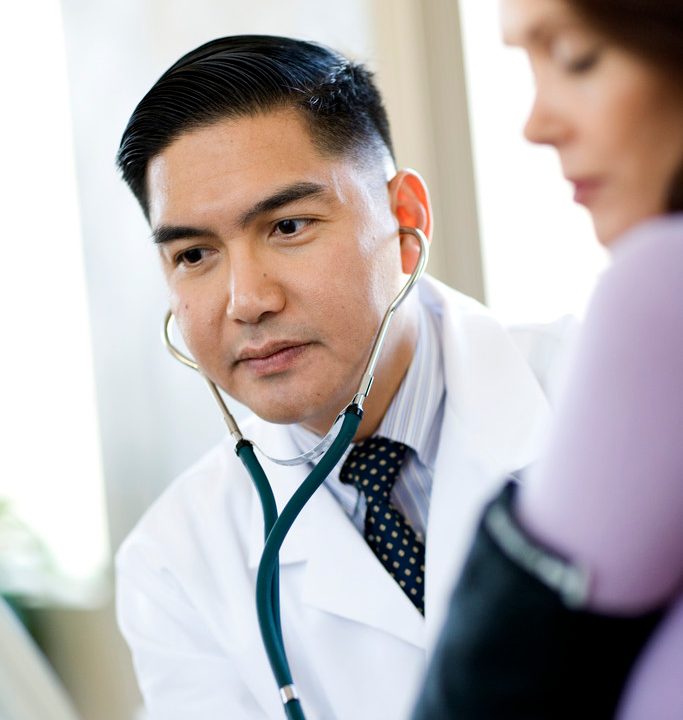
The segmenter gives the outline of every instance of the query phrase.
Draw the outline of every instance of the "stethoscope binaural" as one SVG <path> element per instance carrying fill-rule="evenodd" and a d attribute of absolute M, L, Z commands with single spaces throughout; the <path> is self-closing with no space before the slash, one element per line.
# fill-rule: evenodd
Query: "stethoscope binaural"
<path fill-rule="evenodd" d="M 418 228 L 400 227 L 399 234 L 412 234 L 420 242 L 420 254 L 417 264 L 404 286 L 389 306 L 381 323 L 359 386 L 351 402 L 338 416 L 329 432 L 314 448 L 294 458 L 284 459 L 271 457 L 252 441 L 244 438 L 239 427 L 215 384 L 203 374 L 198 364 L 175 347 L 171 339 L 174 316 L 168 311 L 163 326 L 163 339 L 171 354 L 181 363 L 199 372 L 206 381 L 220 409 L 229 431 L 236 443 L 235 451 L 252 479 L 263 509 L 265 536 L 265 544 L 258 570 L 256 586 L 256 604 L 258 620 L 265 649 L 278 686 L 287 718 L 298 720 L 305 720 L 286 656 L 280 621 L 278 552 L 295 519 L 316 490 L 324 481 L 337 464 L 353 440 L 363 415 L 363 405 L 372 387 L 376 365 L 393 315 L 425 270 L 429 253 L 429 246 L 425 234 Z M 254 451 L 255 446 L 263 456 L 280 465 L 297 465 L 320 457 L 319 461 L 290 499 L 279 516 L 269 481 Z"/>

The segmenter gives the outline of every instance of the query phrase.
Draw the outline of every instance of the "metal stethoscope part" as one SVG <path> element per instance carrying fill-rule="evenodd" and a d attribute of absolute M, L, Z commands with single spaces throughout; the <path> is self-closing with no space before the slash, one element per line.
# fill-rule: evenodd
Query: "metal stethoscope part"
<path fill-rule="evenodd" d="M 429 244 L 424 232 L 418 228 L 400 227 L 399 234 L 410 234 L 416 237 L 420 244 L 420 254 L 416 266 L 404 286 L 387 309 L 376 337 L 358 389 L 352 401 L 361 411 L 374 381 L 374 373 L 389 326 L 395 312 L 423 273 L 427 263 L 429 252 Z M 202 371 L 197 363 L 178 349 L 171 339 L 174 320 L 173 314 L 170 310 L 164 319 L 162 336 L 165 345 L 176 360 L 198 372 L 206 381 L 219 408 L 230 433 L 236 443 L 244 439 L 240 429 L 216 385 Z M 302 464 L 320 457 L 331 445 L 338 433 L 342 423 L 345 411 L 341 410 L 331 428 L 314 448 L 291 459 L 275 458 L 254 443 L 254 445 L 264 457 L 279 465 L 290 466 Z"/>

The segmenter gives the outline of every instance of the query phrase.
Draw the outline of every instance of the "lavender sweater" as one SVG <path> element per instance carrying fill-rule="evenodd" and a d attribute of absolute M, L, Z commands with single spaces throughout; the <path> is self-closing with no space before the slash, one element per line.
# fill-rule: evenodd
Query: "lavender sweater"
<path fill-rule="evenodd" d="M 614 248 L 613 263 L 599 283 L 587 315 L 571 376 L 568 380 L 553 433 L 545 455 L 530 474 L 519 493 L 518 518 L 537 539 L 582 563 L 592 573 L 591 606 L 597 610 L 626 615 L 666 606 L 669 612 L 639 659 L 620 707 L 619 720 L 683 718 L 683 215 L 677 214 L 643 224 L 623 237 Z"/>

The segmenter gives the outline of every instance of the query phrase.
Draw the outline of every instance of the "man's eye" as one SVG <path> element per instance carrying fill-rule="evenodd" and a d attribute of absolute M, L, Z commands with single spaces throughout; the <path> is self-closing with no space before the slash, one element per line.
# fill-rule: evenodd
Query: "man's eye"
<path fill-rule="evenodd" d="M 201 248 L 191 248 L 180 253 L 176 257 L 176 264 L 195 265 L 199 263 L 204 258 L 205 250 Z"/>
<path fill-rule="evenodd" d="M 275 223 L 275 231 L 282 235 L 290 235 L 294 234 L 302 229 L 305 223 L 305 220 L 299 219 L 285 219 Z"/>

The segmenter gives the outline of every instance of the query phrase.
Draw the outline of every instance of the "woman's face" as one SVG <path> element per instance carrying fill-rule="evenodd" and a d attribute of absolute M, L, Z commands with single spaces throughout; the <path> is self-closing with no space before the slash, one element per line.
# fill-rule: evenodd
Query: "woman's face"
<path fill-rule="evenodd" d="M 621 48 L 594 31 L 562 0 L 501 0 L 503 34 L 506 43 L 521 47 L 527 52 L 536 83 L 536 96 L 525 129 L 525 136 L 532 142 L 552 145 L 558 151 L 565 177 L 575 186 L 575 201 L 586 206 L 591 213 L 598 238 L 606 246 L 636 223 L 665 211 L 669 186 L 683 159 L 683 92 L 639 56 Z"/>

